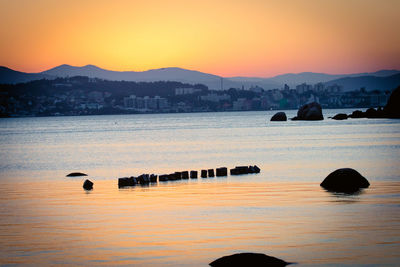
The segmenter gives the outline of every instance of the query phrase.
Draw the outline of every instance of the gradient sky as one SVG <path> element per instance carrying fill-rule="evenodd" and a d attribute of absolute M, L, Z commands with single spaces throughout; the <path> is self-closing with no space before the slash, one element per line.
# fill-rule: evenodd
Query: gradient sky
<path fill-rule="evenodd" d="M 143 1 L 125 0 L 0 0 L 0 65 L 27 72 L 39 72 L 61 64 L 79 66 L 90 64 L 112 70 L 133 70 L 137 71 L 165 67 L 179 67 L 226 76 L 271 76 L 283 73 L 308 71 L 332 73 L 351 73 L 373 71 L 381 69 L 400 69 L 400 0 L 279 0 L 275 1 L 259 0 L 231 0 L 227 1 L 209 0 L 196 1 L 184 0 L 147 0 Z"/>

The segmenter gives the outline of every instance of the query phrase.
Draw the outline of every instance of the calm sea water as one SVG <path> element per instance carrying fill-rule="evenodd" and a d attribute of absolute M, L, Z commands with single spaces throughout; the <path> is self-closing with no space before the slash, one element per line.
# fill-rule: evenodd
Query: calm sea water
<path fill-rule="evenodd" d="M 306 121 L 268 122 L 274 112 L 240 112 L 234 113 L 162 114 L 144 115 L 65 117 L 0 119 L 0 265 L 124 265 L 147 266 L 204 266 L 220 256 L 246 251 L 266 253 L 303 266 L 372 265 L 399 266 L 400 260 L 400 120 L 376 119 Z M 150 186 L 118 189 L 117 178 L 145 173 L 160 174 L 186 170 L 194 170 L 252 164 L 261 167 L 260 174 L 168 182 Z M 356 195 L 331 194 L 318 185 L 331 171 L 344 167 L 355 168 L 370 181 L 371 187 Z M 68 178 L 64 176 L 73 171 L 85 172 L 94 183 L 94 190 L 86 193 L 82 188 L 83 178 Z M 325 119 L 339 112 L 351 112 L 340 110 L 324 110 Z M 295 111 L 287 111 L 288 117 L 295 116 Z"/>

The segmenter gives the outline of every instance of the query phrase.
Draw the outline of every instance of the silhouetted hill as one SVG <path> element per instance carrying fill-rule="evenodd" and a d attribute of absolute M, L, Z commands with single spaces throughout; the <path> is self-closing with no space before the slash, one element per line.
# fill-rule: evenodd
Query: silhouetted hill
<path fill-rule="evenodd" d="M 0 66 L 0 84 L 11 84 L 28 82 L 30 81 L 44 79 L 53 79 L 56 78 L 49 75 L 38 73 L 28 73 L 16 71 L 6 67 Z"/>
<path fill-rule="evenodd" d="M 400 73 L 385 77 L 368 76 L 352 77 L 348 77 L 332 80 L 324 84 L 329 85 L 337 84 L 343 86 L 343 91 L 351 91 L 358 90 L 363 87 L 368 91 L 377 90 L 383 91 L 386 90 L 391 90 L 395 88 L 400 85 Z"/>
<path fill-rule="evenodd" d="M 342 78 L 349 77 L 370 76 L 383 77 L 390 76 L 395 74 L 399 74 L 400 72 L 399 70 L 380 70 L 380 71 L 369 73 L 342 74 L 332 75 L 333 74 L 317 73 L 312 72 L 292 73 L 284 74 L 275 76 L 270 78 L 266 78 L 262 79 L 264 83 L 265 82 L 279 84 L 280 87 L 286 84 L 292 87 L 304 83 L 311 84 L 315 84 L 320 82 L 324 83 L 329 81 L 336 80 Z M 260 79 L 259 77 L 254 79 Z M 236 78 L 230 78 L 233 79 L 238 79 Z M 242 79 L 247 79 L 245 78 L 239 78 Z"/>
<path fill-rule="evenodd" d="M 220 88 L 221 80 L 220 76 L 179 68 L 162 68 L 139 72 L 131 71 L 111 71 L 99 68 L 93 65 L 88 65 L 81 67 L 76 67 L 68 65 L 62 65 L 41 73 L 44 74 L 60 77 L 85 76 L 93 78 L 98 78 L 107 80 L 118 81 L 152 82 L 159 81 L 174 81 L 192 84 L 203 84 L 211 88 Z"/>
<path fill-rule="evenodd" d="M 321 82 L 329 84 L 336 83 L 343 84 L 346 90 L 358 90 L 360 86 L 369 89 L 377 86 L 383 89 L 385 82 L 373 78 L 386 77 L 400 73 L 398 70 L 382 70 L 372 73 L 345 74 L 335 75 L 320 73 L 306 72 L 294 74 L 292 73 L 275 76 L 270 78 L 248 77 L 233 77 L 223 78 L 220 76 L 196 71 L 173 67 L 169 68 L 163 68 L 137 72 L 133 71 L 111 71 L 92 65 L 77 67 L 64 64 L 40 73 L 27 73 L 15 71 L 4 67 L 0 68 L 0 83 L 17 83 L 46 78 L 47 79 L 53 79 L 56 77 L 64 77 L 85 76 L 93 78 L 98 78 L 113 81 L 155 82 L 156 81 L 173 81 L 191 84 L 204 84 L 210 89 L 220 90 L 218 89 L 241 88 L 247 89 L 253 86 L 260 86 L 266 90 L 270 89 L 281 88 L 286 84 L 293 88 L 300 83 L 314 84 Z M 366 76 L 373 77 L 368 79 L 362 78 L 359 83 L 354 80 L 341 80 L 348 77 L 357 78 Z M 396 83 L 395 81 L 387 83 L 391 86 Z"/>

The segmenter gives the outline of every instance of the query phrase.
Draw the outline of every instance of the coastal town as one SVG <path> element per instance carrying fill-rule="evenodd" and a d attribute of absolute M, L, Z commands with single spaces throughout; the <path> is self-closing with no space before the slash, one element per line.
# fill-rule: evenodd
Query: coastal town
<path fill-rule="evenodd" d="M 201 84 L 194 85 L 177 82 L 139 82 L 109 81 L 100 79 L 78 76 L 51 80 L 39 80 L 18 84 L 6 84 L 0 85 L 0 117 L 7 117 L 84 115 L 113 114 L 162 113 L 199 112 L 238 111 L 297 109 L 306 103 L 317 102 L 324 108 L 356 108 L 385 106 L 392 90 L 382 91 L 378 90 L 368 91 L 363 88 L 356 88 L 352 91 L 344 91 L 340 85 L 331 85 L 327 86 L 323 83 L 309 84 L 304 83 L 291 87 L 285 84 L 282 88 L 267 90 L 258 86 L 253 86 L 246 90 L 242 88 L 232 88 L 225 90 L 212 90 Z"/>

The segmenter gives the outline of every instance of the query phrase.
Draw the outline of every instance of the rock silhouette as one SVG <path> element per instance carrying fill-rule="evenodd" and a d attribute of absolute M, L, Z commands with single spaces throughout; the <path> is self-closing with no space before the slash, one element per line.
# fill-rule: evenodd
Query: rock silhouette
<path fill-rule="evenodd" d="M 348 118 L 347 114 L 342 113 L 338 113 L 340 114 L 336 114 L 333 118 L 332 116 L 332 119 L 337 120 L 346 120 Z"/>
<path fill-rule="evenodd" d="M 222 267 L 241 266 L 245 267 L 249 266 L 256 267 L 260 266 L 265 267 L 265 266 L 272 267 L 283 267 L 287 265 L 292 264 L 279 259 L 274 257 L 259 253 L 240 253 L 222 257 L 208 264 L 213 267 Z"/>
<path fill-rule="evenodd" d="M 85 176 L 89 176 L 87 174 L 79 172 L 71 172 L 73 173 L 69 173 L 69 174 L 65 176 L 68 177 L 72 177 Z"/>
<path fill-rule="evenodd" d="M 386 117 L 389 118 L 400 118 L 400 86 L 399 86 L 392 92 L 386 105 L 383 110 Z"/>
<path fill-rule="evenodd" d="M 300 107 L 297 113 L 297 116 L 291 119 L 294 120 L 323 120 L 322 108 L 320 104 L 316 102 L 312 102 L 312 103 L 307 104 Z"/>
<path fill-rule="evenodd" d="M 349 168 L 343 168 L 336 170 L 328 175 L 320 185 L 322 187 L 329 191 L 338 192 L 349 193 L 353 193 L 358 191 L 362 188 L 368 188 L 370 184 L 367 179 L 360 174 L 360 173 L 353 169 Z"/>
<path fill-rule="evenodd" d="M 275 113 L 271 118 L 270 121 L 287 121 L 287 117 L 285 113 L 286 112 L 279 112 Z"/>
<path fill-rule="evenodd" d="M 92 190 L 93 188 L 93 182 L 89 181 L 91 180 L 86 179 L 83 185 L 83 188 L 86 190 Z"/>

